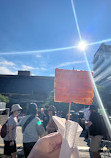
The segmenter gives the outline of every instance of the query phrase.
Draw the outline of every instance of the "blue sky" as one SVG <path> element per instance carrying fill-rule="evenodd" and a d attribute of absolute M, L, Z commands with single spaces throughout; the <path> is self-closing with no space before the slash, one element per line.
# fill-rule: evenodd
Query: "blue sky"
<path fill-rule="evenodd" d="M 61 50 L 55 51 L 45 52 L 45 51 L 41 53 L 36 51 L 41 50 L 52 49 L 73 46 L 77 45 L 79 41 L 79 38 L 76 25 L 70 0 L 0 0 L 0 74 L 17 74 L 17 70 L 30 70 L 33 75 L 42 76 L 54 76 L 55 68 L 59 68 L 72 70 L 74 65 L 75 69 L 84 70 L 88 70 L 84 57 L 83 52 L 77 49 L 72 49 L 60 51 Z M 82 38 L 88 42 L 88 43 L 102 40 L 111 38 L 111 22 L 110 18 L 111 14 L 111 0 L 73 0 L 74 4 Z M 90 67 L 92 69 L 93 56 L 101 44 L 96 44 L 98 45 L 88 46 L 86 52 L 87 56 Z M 110 42 L 105 44 L 111 44 Z"/>

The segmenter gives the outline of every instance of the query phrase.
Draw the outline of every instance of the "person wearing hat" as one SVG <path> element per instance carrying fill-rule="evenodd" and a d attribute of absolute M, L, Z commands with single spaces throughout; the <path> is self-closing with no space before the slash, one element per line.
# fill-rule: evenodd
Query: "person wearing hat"
<path fill-rule="evenodd" d="M 11 110 L 11 114 L 7 121 L 7 133 L 5 137 L 4 138 L 4 154 L 3 158 L 7 158 L 9 155 L 13 157 L 11 158 L 15 158 L 17 157 L 16 152 L 16 129 L 17 121 L 17 117 L 20 113 L 20 110 L 23 108 L 18 104 L 14 104 L 13 106 L 12 104 Z"/>
<path fill-rule="evenodd" d="M 90 108 L 90 114 L 89 121 L 85 122 L 85 123 L 88 127 L 89 131 L 90 143 L 90 152 L 92 153 L 93 157 L 94 158 L 99 158 L 101 157 L 99 151 L 101 140 L 104 134 L 104 127 L 103 125 L 102 118 L 98 112 L 97 106 L 95 105 L 91 105 Z"/>
<path fill-rule="evenodd" d="M 37 116 L 37 110 L 38 112 L 37 105 L 36 103 L 30 103 L 28 109 L 27 115 L 21 120 L 20 125 L 22 126 L 23 140 L 23 146 L 25 157 L 26 158 L 27 158 L 30 152 L 35 144 L 41 135 L 42 136 L 45 132 L 45 131 L 42 125 L 40 120 Z"/>
<path fill-rule="evenodd" d="M 56 114 L 56 110 L 55 106 L 51 105 L 48 109 L 49 121 L 46 127 L 46 130 L 48 134 L 51 133 L 56 132 L 58 128 L 57 127 L 54 121 L 53 120 L 52 116 L 55 116 Z"/>

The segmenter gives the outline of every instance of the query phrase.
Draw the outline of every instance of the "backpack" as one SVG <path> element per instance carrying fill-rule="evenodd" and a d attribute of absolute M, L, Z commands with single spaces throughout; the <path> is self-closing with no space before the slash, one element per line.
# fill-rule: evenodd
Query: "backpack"
<path fill-rule="evenodd" d="M 1 129 L 1 130 L 0 134 L 3 139 L 6 135 L 7 133 L 7 120 L 3 125 Z"/>

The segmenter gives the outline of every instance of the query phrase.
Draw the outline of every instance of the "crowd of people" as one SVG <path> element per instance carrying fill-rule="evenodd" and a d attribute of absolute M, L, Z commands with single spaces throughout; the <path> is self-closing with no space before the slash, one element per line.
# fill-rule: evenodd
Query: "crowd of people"
<path fill-rule="evenodd" d="M 52 116 L 56 114 L 56 109 L 54 105 L 50 106 L 47 110 L 47 112 L 43 111 L 41 111 L 41 114 L 39 119 L 38 112 L 38 108 L 36 103 L 30 103 L 28 107 L 28 111 L 26 115 L 18 122 L 18 117 L 22 109 L 22 107 L 18 104 L 16 104 L 12 105 L 10 115 L 7 121 L 7 133 L 5 137 L 4 138 L 4 154 L 3 158 L 7 158 L 10 154 L 12 157 L 12 158 L 16 158 L 17 157 L 16 144 L 16 131 L 17 125 L 20 125 L 22 127 L 23 139 L 23 147 L 25 158 L 27 158 L 29 154 L 33 147 L 40 137 L 42 137 L 45 135 L 55 132 L 57 132 L 57 127 L 52 118 Z"/>
<path fill-rule="evenodd" d="M 56 115 L 56 110 L 55 106 L 51 105 L 46 109 L 44 111 L 43 107 L 40 112 L 40 115 L 38 115 L 38 108 L 36 103 L 30 103 L 28 110 L 27 115 L 22 118 L 18 123 L 18 121 L 17 117 L 18 117 L 22 109 L 22 107 L 18 104 L 16 104 L 12 105 L 11 109 L 11 113 L 8 119 L 7 124 L 7 133 L 4 139 L 4 157 L 2 158 L 7 158 L 11 154 L 12 158 L 16 158 L 17 156 L 16 143 L 16 128 L 18 124 L 22 127 L 23 139 L 23 147 L 25 158 L 32 158 L 36 157 L 37 158 L 44 157 L 50 158 L 54 157 L 58 158 L 59 157 L 60 149 L 62 141 L 62 137 L 59 133 L 55 133 L 57 132 L 57 127 L 55 123 L 52 118 L 52 116 Z M 104 134 L 104 129 L 103 122 L 100 115 L 97 110 L 97 106 L 93 105 L 92 104 L 88 110 L 87 108 L 87 112 L 84 112 L 84 117 L 85 118 L 81 119 L 81 123 L 85 125 L 85 128 L 88 132 L 88 138 L 90 138 L 90 152 L 92 153 L 92 157 L 95 158 L 100 158 L 99 147 Z M 54 141 L 56 143 L 51 143 Z M 57 154 L 56 155 L 56 156 L 53 155 Z M 54 134 L 49 134 L 52 133 Z"/>

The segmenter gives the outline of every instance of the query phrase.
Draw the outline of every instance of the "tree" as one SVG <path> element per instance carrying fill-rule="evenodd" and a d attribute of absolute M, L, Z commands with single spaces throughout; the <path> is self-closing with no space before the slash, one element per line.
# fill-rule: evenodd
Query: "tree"
<path fill-rule="evenodd" d="M 64 117 L 65 116 L 68 114 L 69 104 L 70 103 L 58 102 L 54 102 L 54 90 L 52 90 L 49 95 L 47 99 L 46 100 L 45 105 L 47 106 L 54 105 L 56 107 L 57 111 L 61 111 L 59 112 L 63 113 Z M 78 112 L 79 110 L 85 108 L 83 107 L 87 107 L 87 105 L 78 104 L 72 103 L 71 106 L 71 111 L 73 111 Z"/>
<path fill-rule="evenodd" d="M 65 117 L 68 112 L 68 103 L 60 102 L 54 102 L 54 90 L 52 90 L 49 95 L 47 99 L 46 100 L 45 105 L 47 106 L 54 105 L 56 107 L 57 111 L 61 112 L 61 114 L 62 112 L 64 116 L 65 114 Z"/>
<path fill-rule="evenodd" d="M 2 102 L 9 103 L 9 98 L 8 97 L 1 94 L 0 95 L 0 101 Z"/>

